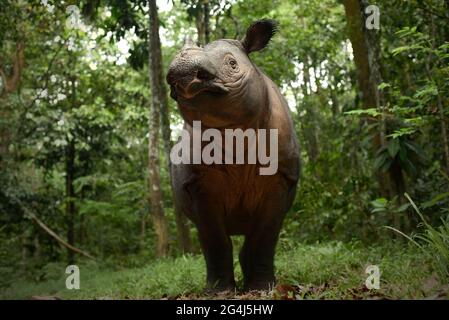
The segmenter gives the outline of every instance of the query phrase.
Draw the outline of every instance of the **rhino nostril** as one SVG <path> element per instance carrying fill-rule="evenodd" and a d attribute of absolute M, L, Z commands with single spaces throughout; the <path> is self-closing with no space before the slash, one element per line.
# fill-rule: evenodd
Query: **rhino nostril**
<path fill-rule="evenodd" d="M 177 100 L 178 97 L 176 89 L 174 85 L 171 85 L 170 88 L 170 94 L 171 98 L 174 98 L 172 99 Z"/>
<path fill-rule="evenodd" d="M 200 80 L 205 81 L 211 80 L 215 78 L 215 76 L 210 72 L 205 69 L 200 68 L 197 72 L 197 73 L 196 77 Z"/>
<path fill-rule="evenodd" d="M 172 71 L 169 71 L 169 72 L 166 77 L 167 83 L 172 86 L 176 83 L 176 77 Z"/>

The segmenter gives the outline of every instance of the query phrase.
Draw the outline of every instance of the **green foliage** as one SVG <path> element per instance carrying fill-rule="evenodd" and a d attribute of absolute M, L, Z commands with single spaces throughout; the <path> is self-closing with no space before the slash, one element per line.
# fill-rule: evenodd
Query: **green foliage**
<path fill-rule="evenodd" d="M 375 168 L 384 172 L 387 172 L 395 162 L 401 168 L 410 176 L 416 176 L 418 171 L 417 165 L 421 165 L 425 163 L 425 156 L 424 152 L 419 145 L 412 141 L 401 135 L 402 136 L 393 137 L 383 146 L 378 151 L 374 163 Z"/>
<path fill-rule="evenodd" d="M 429 256 L 430 260 L 435 265 L 440 277 L 442 281 L 447 281 L 449 277 L 449 216 L 445 219 L 441 219 L 441 225 L 437 227 L 434 227 L 428 223 L 419 209 L 410 197 L 406 193 L 406 196 L 411 205 L 419 216 L 423 230 L 422 232 L 409 236 L 394 228 L 388 227 L 398 233 L 405 237 L 422 250 L 423 253 Z"/>

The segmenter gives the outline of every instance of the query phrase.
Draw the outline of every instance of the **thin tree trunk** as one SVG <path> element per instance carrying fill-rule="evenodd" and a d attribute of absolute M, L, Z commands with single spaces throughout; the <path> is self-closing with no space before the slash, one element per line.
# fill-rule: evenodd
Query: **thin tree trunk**
<path fill-rule="evenodd" d="M 79 217 L 78 237 L 78 242 L 80 246 L 84 244 L 85 240 L 85 218 L 84 214 L 81 214 Z"/>
<path fill-rule="evenodd" d="M 442 144 L 443 144 L 444 160 L 444 167 L 447 174 L 449 174 L 449 148 L 447 128 L 447 124 L 445 119 L 443 103 L 442 100 L 440 90 L 438 90 L 437 99 L 437 105 L 439 116 Z M 433 15 L 429 15 L 432 38 L 432 49 L 435 50 L 436 46 L 436 41 L 437 35 Z M 426 72 L 430 82 L 433 78 L 431 73 L 432 57 L 432 52 L 428 56 L 426 63 Z"/>
<path fill-rule="evenodd" d="M 9 157 L 9 146 L 11 142 L 11 138 L 10 123 L 11 119 L 12 111 L 8 104 L 6 102 L 6 98 L 0 96 L 0 169 L 3 169 L 3 163 L 6 162 Z"/>
<path fill-rule="evenodd" d="M 203 9 L 204 7 L 204 34 L 205 42 L 206 44 L 210 42 L 210 16 L 209 11 L 210 9 L 209 4 L 209 0 L 204 0 Z"/>
<path fill-rule="evenodd" d="M 203 45 L 207 44 L 210 40 L 210 29 L 209 0 L 202 0 L 197 3 L 197 8 L 198 8 L 196 17 L 196 25 L 198 37 L 198 45 Z"/>
<path fill-rule="evenodd" d="M 74 137 L 70 138 L 67 137 L 68 143 L 65 156 L 66 164 L 66 174 L 65 178 L 66 186 L 66 207 L 67 241 L 70 246 L 75 246 L 75 221 L 76 217 L 75 212 L 75 205 L 74 201 L 75 195 L 73 183 L 75 175 L 75 160 L 76 150 Z M 76 78 L 73 74 L 70 78 L 71 86 L 71 108 L 75 110 L 77 103 L 76 82 Z M 67 252 L 68 258 L 68 263 L 71 264 L 75 263 L 74 252 L 69 247 Z M 75 70 L 76 58 L 72 55 L 71 58 L 72 70 Z"/>
<path fill-rule="evenodd" d="M 39 236 L 38 232 L 36 230 L 33 241 L 34 249 L 33 257 L 34 261 L 39 261 L 41 256 L 41 247 L 40 243 Z"/>
<path fill-rule="evenodd" d="M 9 78 L 4 68 L 2 59 L 0 57 L 0 76 L 2 84 L 2 88 L 0 92 L 0 169 L 2 169 L 2 164 L 9 156 L 9 146 L 11 142 L 11 134 L 10 123 L 6 122 L 10 120 L 12 113 L 11 109 L 6 102 L 8 95 L 15 91 L 19 86 L 25 62 L 24 49 L 25 47 L 23 42 L 17 42 L 16 51 L 12 60 L 12 73 Z"/>
<path fill-rule="evenodd" d="M 149 194 L 148 199 L 151 210 L 151 214 L 157 238 L 157 256 L 162 257 L 167 256 L 169 247 L 168 242 L 168 224 L 166 219 L 162 202 L 162 193 L 160 179 L 159 139 L 160 113 L 164 89 L 161 47 L 159 35 L 159 24 L 156 1 L 152 0 L 149 3 L 149 22 L 150 26 L 149 30 L 150 40 L 149 38 L 150 84 L 152 96 L 150 111 L 149 136 L 149 154 L 148 165 L 149 173 L 148 177 L 149 181 Z"/>
<path fill-rule="evenodd" d="M 25 233 L 24 231 L 20 237 L 21 247 L 21 263 L 22 272 L 26 272 L 27 267 L 28 263 L 28 255 L 27 244 L 27 240 L 26 231 Z"/>
<path fill-rule="evenodd" d="M 73 184 L 75 167 L 74 169 L 75 153 L 75 145 L 73 139 L 69 141 L 66 152 L 66 210 L 67 232 L 67 243 L 71 246 L 75 246 L 75 212 L 74 197 L 75 197 Z M 67 255 L 68 253 L 68 263 L 73 265 L 74 261 L 74 256 L 73 251 L 68 248 Z"/>
<path fill-rule="evenodd" d="M 0 59 L 0 76 L 2 79 L 3 89 L 0 95 L 6 95 L 16 90 L 19 85 L 25 61 L 24 50 L 25 46 L 22 41 L 17 43 L 16 50 L 15 54 L 13 58 L 13 74 L 9 78 L 3 69 L 2 62 Z"/>
<path fill-rule="evenodd" d="M 85 243 L 87 239 L 86 228 L 85 229 L 86 222 L 86 218 L 84 214 L 81 214 L 79 217 L 78 236 L 78 242 L 81 247 L 84 243 Z M 80 192 L 80 201 L 83 201 L 85 198 L 85 189 L 83 186 Z"/>
<path fill-rule="evenodd" d="M 406 190 L 405 187 L 405 181 L 402 169 L 397 161 L 393 161 L 390 172 L 393 176 L 392 182 L 394 182 L 395 192 L 398 198 L 398 204 L 401 205 L 405 203 L 405 198 L 404 194 Z M 404 232 L 402 220 L 404 220 L 404 225 L 408 225 L 408 218 L 407 220 L 404 214 L 399 212 L 395 212 L 394 219 L 394 227 L 398 230 L 403 230 Z M 401 235 L 398 239 L 402 239 Z"/>
<path fill-rule="evenodd" d="M 201 2 L 196 5 L 200 7 L 198 11 L 197 9 L 196 22 L 197 34 L 198 38 L 197 45 L 202 46 L 206 45 L 205 34 L 204 16 L 204 12 L 202 2 Z"/>
<path fill-rule="evenodd" d="M 174 204 L 174 209 L 175 219 L 177 230 L 178 243 L 181 251 L 184 253 L 192 252 L 192 245 L 190 229 L 187 218 L 178 207 Z M 164 144 L 164 149 L 166 161 L 166 166 L 169 173 L 169 180 L 171 192 L 172 200 L 173 198 L 173 180 L 171 174 L 171 170 L 170 153 L 172 145 L 171 136 L 170 124 L 161 120 L 162 132 Z M 164 103 L 162 103 L 161 116 L 168 119 L 168 104 L 166 98 Z M 145 217 L 141 218 L 145 220 Z"/>
<path fill-rule="evenodd" d="M 438 93 L 437 98 L 437 102 L 440 119 L 440 124 L 442 140 L 443 147 L 445 160 L 445 170 L 448 175 L 449 173 L 449 143 L 447 129 L 447 124 L 445 118 L 443 105 L 440 93 Z"/>
<path fill-rule="evenodd" d="M 161 84 L 160 98 L 161 98 L 160 108 L 161 124 L 162 134 L 162 138 L 164 145 L 164 150 L 166 161 L 166 165 L 169 175 L 169 180 L 172 199 L 173 199 L 173 189 L 171 171 L 170 152 L 173 145 L 171 138 L 171 134 L 169 114 L 169 109 L 168 98 L 166 88 L 164 84 Z M 174 211 L 177 230 L 178 243 L 181 251 L 184 253 L 192 252 L 192 245 L 191 238 L 190 229 L 187 218 L 178 208 L 174 203 Z"/>
<path fill-rule="evenodd" d="M 140 251 L 143 252 L 144 252 L 146 243 L 145 244 L 146 236 L 146 216 L 145 212 L 142 212 L 140 224 L 140 235 L 139 239 L 140 245 Z"/>
<path fill-rule="evenodd" d="M 307 142 L 307 152 L 313 173 L 318 179 L 317 172 L 315 166 L 319 156 L 318 135 L 316 123 L 316 114 L 314 109 L 310 107 L 308 103 L 306 98 L 303 104 L 304 108 L 306 111 L 306 121 L 303 121 L 309 125 L 302 127 L 303 135 Z M 302 87 L 303 94 L 304 98 L 308 97 L 312 93 L 312 89 L 309 70 L 309 57 L 305 57 L 303 64 L 304 64 L 303 75 L 304 79 Z"/>

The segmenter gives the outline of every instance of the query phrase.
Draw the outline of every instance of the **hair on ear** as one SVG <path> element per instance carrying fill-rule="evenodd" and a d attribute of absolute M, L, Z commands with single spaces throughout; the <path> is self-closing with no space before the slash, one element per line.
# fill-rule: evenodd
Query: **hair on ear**
<path fill-rule="evenodd" d="M 248 54 L 252 52 L 262 50 L 268 44 L 270 40 L 277 31 L 277 23 L 275 20 L 267 19 L 263 19 L 255 22 L 247 29 L 246 34 L 243 40 L 242 39 L 242 44 Z"/>

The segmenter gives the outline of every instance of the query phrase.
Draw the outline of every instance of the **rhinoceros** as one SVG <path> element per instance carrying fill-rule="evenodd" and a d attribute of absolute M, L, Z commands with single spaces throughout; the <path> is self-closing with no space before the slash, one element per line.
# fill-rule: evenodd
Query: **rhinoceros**
<path fill-rule="evenodd" d="M 184 130 L 192 135 L 194 122 L 201 121 L 201 131 L 213 128 L 223 134 L 228 129 L 277 130 L 277 149 L 272 148 L 272 152 L 277 151 L 277 171 L 272 174 L 260 175 L 261 163 L 192 163 L 179 163 L 171 165 L 175 204 L 196 226 L 207 269 L 207 289 L 214 291 L 235 289 L 233 261 L 232 235 L 243 235 L 245 239 L 239 255 L 244 281 L 244 290 L 254 290 L 269 289 L 275 283 L 274 264 L 275 249 L 284 218 L 294 199 L 300 170 L 299 150 L 292 119 L 287 103 L 276 84 L 251 61 L 249 55 L 265 48 L 277 30 L 276 21 L 263 19 L 250 25 L 243 40 L 225 39 L 214 41 L 202 47 L 190 43 L 185 45 L 171 63 L 166 78 L 171 90 L 171 97 L 175 99 L 184 121 Z M 190 153 L 199 152 L 191 146 Z M 247 142 L 244 148 L 250 148 Z"/>

